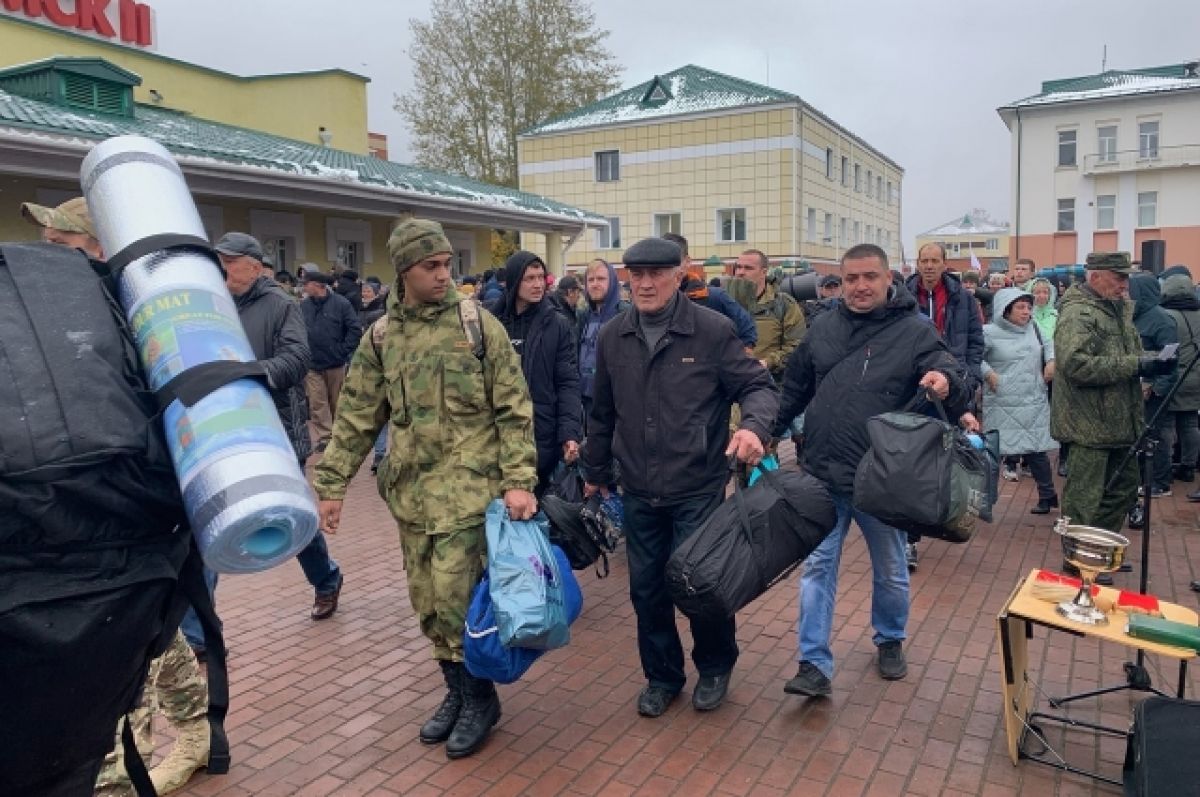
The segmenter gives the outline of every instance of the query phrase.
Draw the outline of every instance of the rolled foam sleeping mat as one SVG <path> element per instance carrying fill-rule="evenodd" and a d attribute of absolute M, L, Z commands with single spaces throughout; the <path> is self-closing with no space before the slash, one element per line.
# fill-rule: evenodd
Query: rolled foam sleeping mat
<path fill-rule="evenodd" d="M 175 399 L 163 411 L 164 429 L 192 529 L 207 567 L 222 573 L 260 572 L 296 555 L 315 537 L 319 521 L 314 498 L 265 386 L 251 379 L 239 379 L 212 392 L 188 408 Z M 255 357 L 240 322 L 235 305 L 211 254 L 193 248 L 168 246 L 135 258 L 120 272 L 118 298 L 133 331 L 140 360 L 151 388 L 157 390 L 186 369 L 215 360 L 253 361 Z M 84 160 L 81 171 L 82 185 L 103 251 L 112 255 L 156 236 L 173 235 L 205 240 L 206 232 L 178 164 L 160 144 L 144 137 L 121 136 L 99 143 Z"/>

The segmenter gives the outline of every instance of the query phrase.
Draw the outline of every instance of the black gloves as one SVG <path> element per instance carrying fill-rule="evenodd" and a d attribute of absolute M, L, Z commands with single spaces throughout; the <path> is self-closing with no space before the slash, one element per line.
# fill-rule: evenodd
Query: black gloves
<path fill-rule="evenodd" d="M 1144 379 L 1150 379 L 1171 374 L 1177 365 L 1178 360 L 1176 356 L 1161 360 L 1157 353 L 1140 354 L 1137 375 Z"/>

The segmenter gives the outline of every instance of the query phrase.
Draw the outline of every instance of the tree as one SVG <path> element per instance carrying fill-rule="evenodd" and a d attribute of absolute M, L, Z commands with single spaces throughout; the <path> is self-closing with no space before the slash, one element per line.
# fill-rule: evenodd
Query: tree
<path fill-rule="evenodd" d="M 620 68 L 604 45 L 609 33 L 596 28 L 595 16 L 586 0 L 433 0 L 430 20 L 411 20 L 415 89 L 395 99 L 395 109 L 402 114 L 413 131 L 417 163 L 497 184 L 517 187 L 517 134 L 545 120 L 600 98 L 616 88 Z"/>

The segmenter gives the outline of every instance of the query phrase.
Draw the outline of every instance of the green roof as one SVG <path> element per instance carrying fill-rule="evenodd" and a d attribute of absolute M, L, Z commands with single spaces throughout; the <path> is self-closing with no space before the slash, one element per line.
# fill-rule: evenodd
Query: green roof
<path fill-rule="evenodd" d="M 1097 74 L 1044 81 L 1040 93 L 1008 104 L 1005 108 L 1016 108 L 1068 102 L 1093 100 L 1200 88 L 1200 76 L 1196 62 L 1125 70 L 1110 70 Z"/>
<path fill-rule="evenodd" d="M 0 90 L 0 129 L 23 130 L 57 137 L 101 140 L 120 135 L 140 135 L 156 140 L 177 156 L 207 159 L 227 165 L 263 168 L 350 184 L 424 194 L 434 198 L 494 206 L 498 208 L 557 216 L 572 222 L 607 223 L 603 217 L 538 195 L 436 171 L 329 148 L 319 145 L 193 117 L 180 112 L 139 104 L 128 117 L 67 108 Z"/>
<path fill-rule="evenodd" d="M 559 133 L 584 128 L 640 121 L 672 116 L 782 103 L 799 103 L 799 96 L 690 64 L 677 69 L 547 121 L 524 132 L 528 136 Z"/>

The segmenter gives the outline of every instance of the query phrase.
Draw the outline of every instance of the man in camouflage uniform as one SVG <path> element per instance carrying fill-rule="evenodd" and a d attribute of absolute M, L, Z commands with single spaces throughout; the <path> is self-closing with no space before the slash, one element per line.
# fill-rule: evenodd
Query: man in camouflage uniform
<path fill-rule="evenodd" d="M 1087 256 L 1086 284 L 1070 287 L 1062 298 L 1055 335 L 1056 376 L 1052 398 L 1051 432 L 1054 439 L 1071 445 L 1071 465 L 1063 492 L 1062 513 L 1074 523 L 1120 532 L 1126 515 L 1136 501 L 1139 478 L 1137 458 L 1124 456 L 1143 430 L 1143 401 L 1140 380 L 1172 371 L 1176 360 L 1161 360 L 1154 354 L 1145 354 L 1132 319 L 1132 303 L 1127 301 L 1131 264 L 1127 253 L 1094 252 Z M 1117 480 L 1110 491 L 1104 488 L 1116 474 Z M 1124 458 L 1125 464 L 1118 474 L 1116 470 Z"/>
<path fill-rule="evenodd" d="M 181 632 L 177 631 L 171 644 L 163 655 L 153 661 L 142 693 L 141 704 L 130 715 L 137 746 L 147 762 L 154 749 L 152 719 L 156 710 L 162 712 L 177 731 L 177 740 L 168 756 L 149 774 L 159 794 L 166 794 L 182 787 L 196 770 L 206 765 L 210 747 L 210 730 L 207 718 L 208 690 L 197 661 Z M 53 208 L 25 202 L 21 208 L 22 215 L 31 223 L 41 228 L 41 236 L 44 241 L 82 250 L 94 260 L 104 260 L 104 252 L 95 234 L 95 229 L 85 198 L 76 197 Z M 118 725 L 114 749 L 106 757 L 95 786 L 95 794 L 107 797 L 127 797 L 135 794 L 124 765 L 122 744 Z"/>
<path fill-rule="evenodd" d="M 744 252 L 737 258 L 734 275 L 749 280 L 756 287 L 756 302 L 750 310 L 758 332 L 758 339 L 752 353 L 768 370 L 777 383 L 781 383 L 787 360 L 803 338 L 806 331 L 805 317 L 794 297 L 777 291 L 776 287 L 768 282 L 768 257 L 759 250 L 751 249 Z"/>
<path fill-rule="evenodd" d="M 479 748 L 500 716 L 500 706 L 493 682 L 471 676 L 463 664 L 462 638 L 470 596 L 486 565 L 485 511 L 489 501 L 502 494 L 511 518 L 527 519 L 537 511 L 532 490 L 537 481 L 532 407 L 519 359 L 497 319 L 456 293 L 450 275 L 451 246 L 438 223 L 412 218 L 395 227 L 387 246 L 398 277 L 387 303 L 387 315 L 369 328 L 352 359 L 329 445 L 314 475 L 323 530 L 336 533 L 345 491 L 382 427 L 388 430 L 388 449 L 377 475 L 379 489 L 398 524 L 411 602 L 443 673 L 448 691 L 442 704 L 419 732 L 422 743 L 446 743 L 448 758 L 467 756 Z"/>

